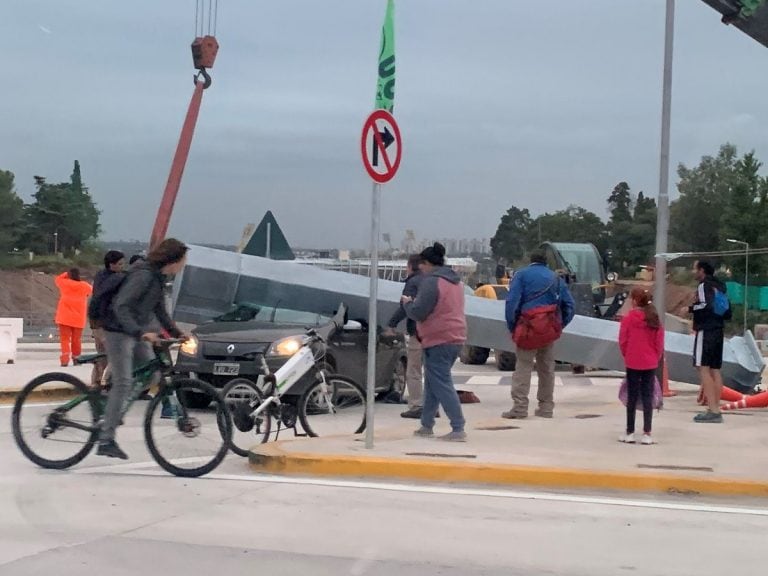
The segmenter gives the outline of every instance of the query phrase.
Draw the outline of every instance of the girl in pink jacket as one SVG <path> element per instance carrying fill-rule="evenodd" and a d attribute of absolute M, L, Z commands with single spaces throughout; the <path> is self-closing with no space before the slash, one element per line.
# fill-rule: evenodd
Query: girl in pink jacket
<path fill-rule="evenodd" d="M 626 365 L 626 376 L 628 387 L 628 399 L 626 409 L 626 434 L 619 438 L 620 442 L 635 443 L 635 415 L 638 398 L 642 399 L 644 422 L 642 444 L 647 445 L 653 444 L 652 435 L 653 397 L 656 371 L 664 350 L 664 334 L 657 311 L 651 302 L 649 292 L 637 286 L 631 291 L 632 311 L 621 320 L 619 339 L 620 349 Z"/>

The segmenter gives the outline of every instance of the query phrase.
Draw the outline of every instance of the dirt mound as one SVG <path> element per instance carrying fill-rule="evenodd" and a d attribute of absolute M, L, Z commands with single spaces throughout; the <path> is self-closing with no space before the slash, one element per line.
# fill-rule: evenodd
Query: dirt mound
<path fill-rule="evenodd" d="M 666 312 L 672 314 L 680 316 L 683 308 L 687 309 L 695 300 L 696 293 L 696 289 L 692 287 L 668 283 L 666 291 Z M 616 283 L 616 289 L 630 291 L 633 287 L 640 286 L 647 290 L 652 292 L 654 287 L 652 282 L 648 282 L 635 280 L 636 281 L 620 281 Z"/>
<path fill-rule="evenodd" d="M 58 291 L 54 283 L 54 276 L 40 272 L 30 270 L 22 271 L 6 271 L 0 270 L 0 316 L 7 317 L 25 317 L 25 324 L 53 325 L 55 311 L 59 296 Z"/>

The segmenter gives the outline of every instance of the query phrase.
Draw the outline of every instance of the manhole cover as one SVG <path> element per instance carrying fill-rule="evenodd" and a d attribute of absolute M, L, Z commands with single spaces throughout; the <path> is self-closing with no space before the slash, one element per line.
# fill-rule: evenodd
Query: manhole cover
<path fill-rule="evenodd" d="M 496 426 L 488 426 L 476 427 L 475 430 L 490 431 L 515 430 L 520 429 L 520 426 L 504 425 L 498 425 Z"/>
<path fill-rule="evenodd" d="M 643 469 L 656 469 L 663 470 L 686 471 L 710 472 L 714 472 L 714 469 L 710 467 L 682 466 L 676 465 L 656 465 L 638 464 L 637 467 Z"/>
<path fill-rule="evenodd" d="M 602 417 L 602 415 L 596 414 L 580 414 L 573 417 L 576 419 L 590 419 Z"/>
<path fill-rule="evenodd" d="M 438 453 L 416 452 L 405 453 L 406 457 L 407 456 L 432 457 L 437 458 L 458 458 L 475 459 L 478 457 L 476 455 L 468 454 L 452 454 Z"/>

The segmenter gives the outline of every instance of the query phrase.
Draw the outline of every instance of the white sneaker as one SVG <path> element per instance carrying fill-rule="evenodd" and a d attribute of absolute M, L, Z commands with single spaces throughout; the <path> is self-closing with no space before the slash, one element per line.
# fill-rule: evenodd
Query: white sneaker
<path fill-rule="evenodd" d="M 652 437 L 648 434 L 644 434 L 641 441 L 641 444 L 646 445 L 651 445 L 655 444 L 655 443 Z"/>
<path fill-rule="evenodd" d="M 627 434 L 619 437 L 618 441 L 622 443 L 634 444 L 635 442 L 635 438 L 634 434 Z"/>

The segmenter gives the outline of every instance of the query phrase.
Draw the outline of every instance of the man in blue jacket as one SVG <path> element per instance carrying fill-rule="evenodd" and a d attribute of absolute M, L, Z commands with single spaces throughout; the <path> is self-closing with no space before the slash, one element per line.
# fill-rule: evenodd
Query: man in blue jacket
<path fill-rule="evenodd" d="M 540 307 L 557 305 L 560 315 L 563 329 L 574 318 L 575 303 L 564 280 L 546 266 L 546 255 L 541 251 L 534 251 L 530 256 L 531 264 L 527 267 L 518 271 L 511 282 L 506 305 L 506 322 L 511 334 L 515 334 L 515 329 L 522 314 Z M 518 346 L 516 351 L 517 363 L 513 379 L 512 390 L 513 406 L 511 410 L 503 413 L 502 417 L 509 419 L 522 419 L 528 416 L 529 396 L 532 372 L 535 365 L 538 376 L 538 407 L 535 411 L 535 416 L 552 419 L 554 407 L 555 366 L 554 347 L 555 341 L 539 349 L 522 349 Z"/>

